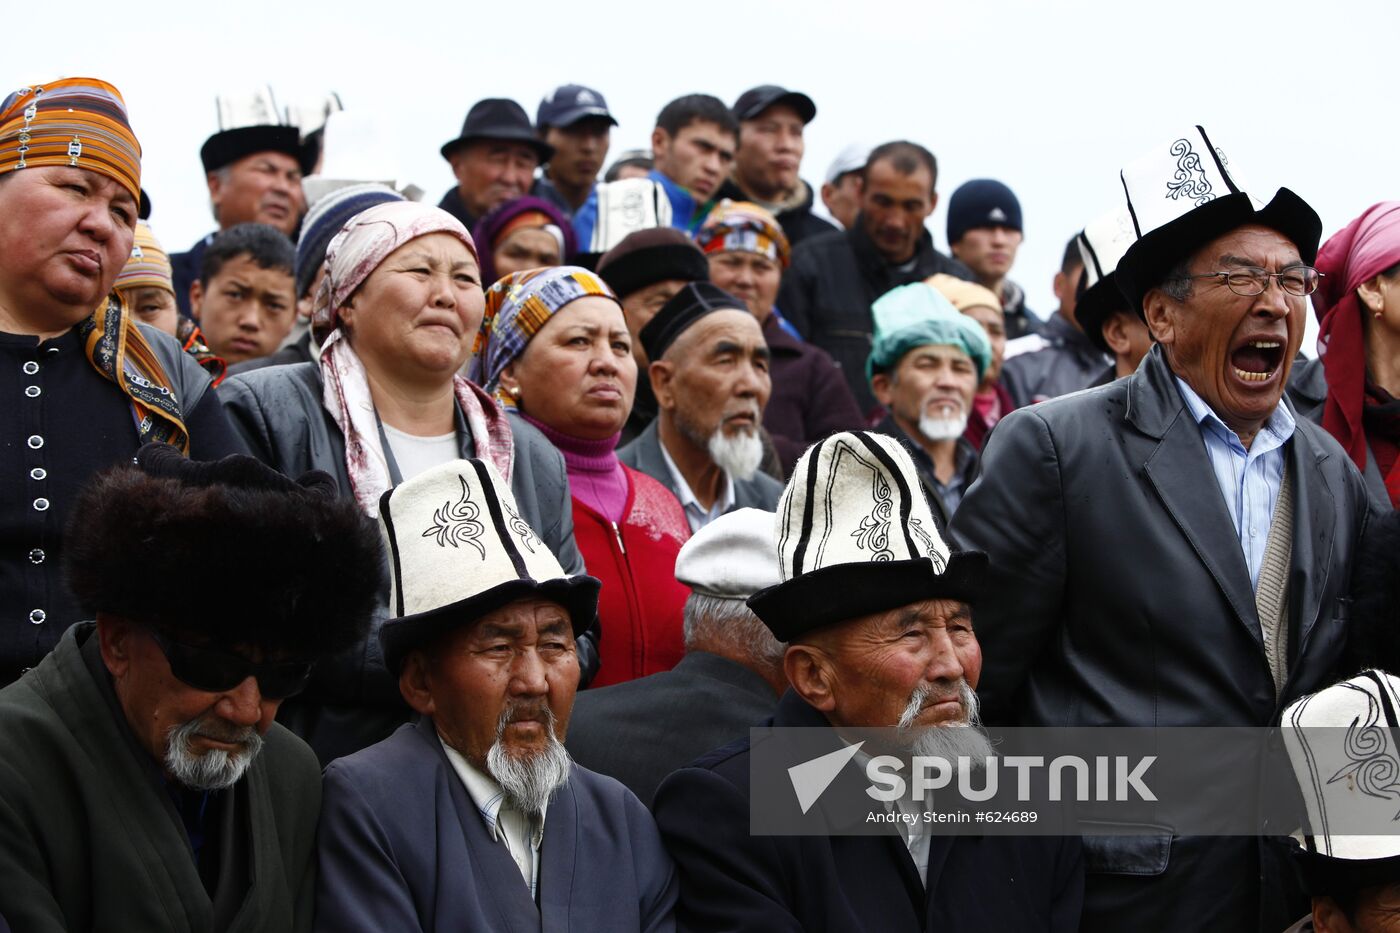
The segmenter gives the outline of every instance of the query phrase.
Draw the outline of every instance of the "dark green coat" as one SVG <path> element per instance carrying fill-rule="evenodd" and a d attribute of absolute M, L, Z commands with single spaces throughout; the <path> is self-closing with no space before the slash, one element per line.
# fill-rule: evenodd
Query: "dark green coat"
<path fill-rule="evenodd" d="M 260 755 L 225 799 L 218 829 L 206 844 L 220 846 L 220 874 L 214 899 L 205 892 L 185 830 L 151 758 L 137 743 L 122 714 L 101 661 L 93 622 L 71 627 L 45 661 L 0 693 L 0 900 L 0 913 L 18 933 L 77 931 L 309 931 L 314 892 L 314 839 L 320 803 L 320 771 L 311 749 L 279 725 L 272 726 Z"/>

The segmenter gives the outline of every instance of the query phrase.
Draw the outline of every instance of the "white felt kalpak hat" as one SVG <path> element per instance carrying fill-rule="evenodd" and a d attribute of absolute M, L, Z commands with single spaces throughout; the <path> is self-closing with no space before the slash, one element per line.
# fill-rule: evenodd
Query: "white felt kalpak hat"
<path fill-rule="evenodd" d="M 458 626 L 465 625 L 517 599 L 536 596 L 556 601 L 570 613 L 576 637 L 590 626 L 596 615 L 600 581 L 590 576 L 566 576 L 556 557 L 522 518 L 507 484 L 491 463 L 476 458 L 445 463 L 385 492 L 379 501 L 380 525 L 391 565 L 391 618 L 378 633 L 388 669 L 397 673 L 407 652 Z"/>
<path fill-rule="evenodd" d="M 827 625 L 929 599 L 944 598 L 972 603 L 985 575 L 988 560 L 982 552 L 952 553 L 939 534 L 909 454 L 897 440 L 883 434 L 863 431 L 837 433 L 808 449 L 799 460 L 779 502 L 775 528 L 781 582 L 754 595 L 747 603 L 779 640 L 786 641 Z"/>
<path fill-rule="evenodd" d="M 1086 336 L 1103 352 L 1113 354 L 1102 337 L 1102 325 L 1115 310 L 1124 309 L 1127 305 L 1117 285 L 1114 273 L 1120 259 L 1137 238 L 1131 214 L 1126 207 L 1121 205 L 1089 223 L 1076 239 L 1084 270 L 1080 285 L 1081 292 L 1076 301 L 1075 316 Z"/>
<path fill-rule="evenodd" d="M 1294 702 L 1283 712 L 1283 738 L 1306 808 L 1301 865 L 1310 894 L 1320 895 L 1400 881 L 1400 743 L 1400 678 L 1378 670 L 1371 670 Z M 1359 826 L 1385 827 L 1387 835 L 1358 835 L 1344 831 Z"/>
<path fill-rule="evenodd" d="M 1304 262 L 1314 263 L 1322 230 L 1320 218 L 1308 204 L 1288 188 L 1279 188 L 1268 205 L 1250 196 L 1239 183 L 1225 155 L 1198 125 L 1171 137 L 1121 170 L 1120 176 L 1137 237 L 1117 264 L 1114 278 L 1135 313 L 1142 314 L 1142 298 L 1176 264 L 1212 240 L 1240 226 L 1256 223 L 1279 231 L 1296 245 Z"/>

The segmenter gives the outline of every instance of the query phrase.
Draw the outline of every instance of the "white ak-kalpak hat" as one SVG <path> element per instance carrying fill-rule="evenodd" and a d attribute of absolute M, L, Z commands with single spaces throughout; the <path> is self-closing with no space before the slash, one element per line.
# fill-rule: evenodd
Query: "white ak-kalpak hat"
<path fill-rule="evenodd" d="M 1308 204 L 1288 188 L 1279 188 L 1267 205 L 1249 195 L 1237 181 L 1223 151 L 1217 148 L 1199 125 L 1174 136 L 1121 170 L 1120 176 L 1137 238 L 1119 261 L 1114 274 L 1119 287 L 1134 312 L 1142 315 L 1142 299 L 1148 290 L 1157 286 L 1172 267 L 1212 240 L 1245 224 L 1257 224 L 1277 230 L 1296 244 L 1303 262 L 1314 263 L 1322 230 L 1320 218 Z"/>
<path fill-rule="evenodd" d="M 1285 710 L 1282 721 L 1284 741 L 1306 808 L 1300 863 L 1310 894 L 1323 895 L 1400 881 L 1400 677 L 1371 669 L 1354 678 L 1298 700 Z M 1383 827 L 1387 834 L 1357 835 L 1344 831 L 1359 826 Z"/>
<path fill-rule="evenodd" d="M 1126 206 L 1120 206 L 1090 222 L 1075 239 L 1084 267 L 1074 314 L 1085 335 L 1103 352 L 1113 355 L 1102 335 L 1102 325 L 1114 311 L 1128 307 L 1117 284 L 1114 272 L 1119 261 L 1127 250 L 1136 240 L 1136 232 L 1131 215 Z"/>
<path fill-rule="evenodd" d="M 863 431 L 838 433 L 809 448 L 800 459 L 778 504 L 775 529 L 781 583 L 756 593 L 747 604 L 779 640 L 786 641 L 825 626 L 921 601 L 942 598 L 973 602 L 985 576 L 988 558 L 981 552 L 951 552 L 938 531 L 909 454 L 897 440 L 882 434 Z"/>
<path fill-rule="evenodd" d="M 407 652 L 451 629 L 467 624 L 518 599 L 535 596 L 556 601 L 570 613 L 576 637 L 590 627 L 596 615 L 600 581 L 590 576 L 566 576 L 555 556 L 522 518 L 509 488 L 492 464 L 477 458 L 445 463 L 385 492 L 379 501 L 380 527 L 390 560 L 392 618 L 381 627 L 379 635 L 387 667 L 396 675 Z"/>

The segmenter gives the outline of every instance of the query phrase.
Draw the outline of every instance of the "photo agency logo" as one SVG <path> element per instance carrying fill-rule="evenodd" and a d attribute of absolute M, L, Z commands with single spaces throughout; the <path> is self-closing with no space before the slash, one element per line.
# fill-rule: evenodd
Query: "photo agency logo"
<path fill-rule="evenodd" d="M 1193 835 L 1286 835 L 1309 824 L 1283 738 L 1278 729 L 1229 728 L 1175 729 L 1026 729 L 934 728 L 913 741 L 908 730 L 842 730 L 807 728 L 751 729 L 751 831 L 757 835 L 864 835 L 917 826 L 937 834 L 1134 834 L 1168 832 Z M 1359 747 L 1355 737 L 1314 733 L 1288 739 L 1294 748 L 1306 737 L 1312 761 L 1320 760 L 1319 748 L 1337 748 L 1340 758 L 1325 777 L 1355 784 L 1354 774 L 1375 772 L 1374 764 L 1353 762 L 1346 753 Z M 1372 831 L 1376 812 L 1344 814 L 1333 808 L 1327 812 L 1333 831 Z M 1400 781 L 1388 793 L 1396 810 L 1386 831 L 1400 835 Z"/>
<path fill-rule="evenodd" d="M 1132 799 L 1154 802 L 1158 799 L 1143 779 L 1158 757 L 1152 754 L 1133 761 L 1126 756 L 1096 756 L 1091 762 L 1074 755 L 1061 755 L 1048 761 L 1041 755 L 1010 755 L 1003 757 L 992 754 L 980 759 L 965 755 L 952 759 L 937 755 L 913 755 L 906 759 L 891 755 L 863 756 L 867 795 L 875 801 L 894 802 L 906 799 L 923 803 L 935 792 L 955 788 L 960 800 L 983 803 L 999 797 L 1003 769 L 1014 773 L 1015 801 L 1027 804 L 1037 799 L 1032 784 L 1043 778 L 1048 800 L 1055 802 L 1064 800 L 1125 802 Z M 864 740 L 788 768 L 788 774 L 801 810 L 805 815 L 836 779 L 846 764 L 860 755 Z"/>

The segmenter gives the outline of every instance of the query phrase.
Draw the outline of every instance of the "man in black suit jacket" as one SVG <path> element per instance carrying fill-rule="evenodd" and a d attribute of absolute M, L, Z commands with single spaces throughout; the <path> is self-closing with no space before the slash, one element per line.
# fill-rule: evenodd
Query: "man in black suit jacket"
<path fill-rule="evenodd" d="M 778 582 L 777 557 L 772 534 L 774 513 L 755 509 L 740 509 L 717 518 L 688 541 L 677 556 L 675 577 L 692 589 L 683 614 L 686 654 L 674 669 L 627 682 L 578 693 L 565 745 L 576 762 L 591 770 L 614 777 L 650 806 L 661 779 L 710 751 L 742 737 L 773 716 L 778 694 L 787 685 L 782 671 L 783 648 L 743 602 L 760 589 Z"/>
<path fill-rule="evenodd" d="M 1305 202 L 1284 188 L 1261 210 L 1236 187 L 1199 126 L 1122 173 L 1140 236 L 1113 273 L 1130 305 L 1146 320 L 1156 344 L 1132 377 L 1015 412 L 998 424 L 983 452 L 982 472 L 952 520 L 957 541 L 988 552 L 992 581 L 978 615 L 987 660 L 981 687 L 986 720 L 993 725 L 1161 727 L 1270 726 L 1286 704 L 1329 683 L 1346 643 L 1349 566 L 1369 508 L 1360 475 L 1332 438 L 1280 401 L 1303 331 L 1321 223 Z M 1289 867 L 1269 839 L 1175 837 L 1168 827 L 1144 827 L 1144 834 L 1086 837 L 1085 930 L 1158 929 L 1279 930 L 1295 919 L 1304 904 Z M 1170 199 L 1177 171 L 1195 185 L 1192 199 Z"/>
<path fill-rule="evenodd" d="M 782 665 L 791 687 L 781 699 L 772 726 L 798 727 L 824 745 L 840 749 L 852 729 L 896 726 L 903 755 L 924 732 L 976 735 L 975 706 L 981 658 L 968 604 L 979 591 L 987 565 L 984 554 L 952 553 L 938 535 L 912 460 L 897 440 L 870 432 L 834 434 L 804 453 L 779 505 L 775 533 L 782 582 L 757 593 L 748 604 L 778 639 L 788 642 Z M 658 789 L 653 809 L 667 849 L 675 860 L 682 880 L 678 919 L 683 929 L 785 931 L 899 931 L 954 930 L 971 933 L 1030 930 L 1073 931 L 1078 925 L 1083 878 L 1078 838 L 938 835 L 906 827 L 880 835 L 755 835 L 751 826 L 753 748 L 745 737 L 670 775 Z M 866 800 L 857 788 L 846 799 Z"/>

